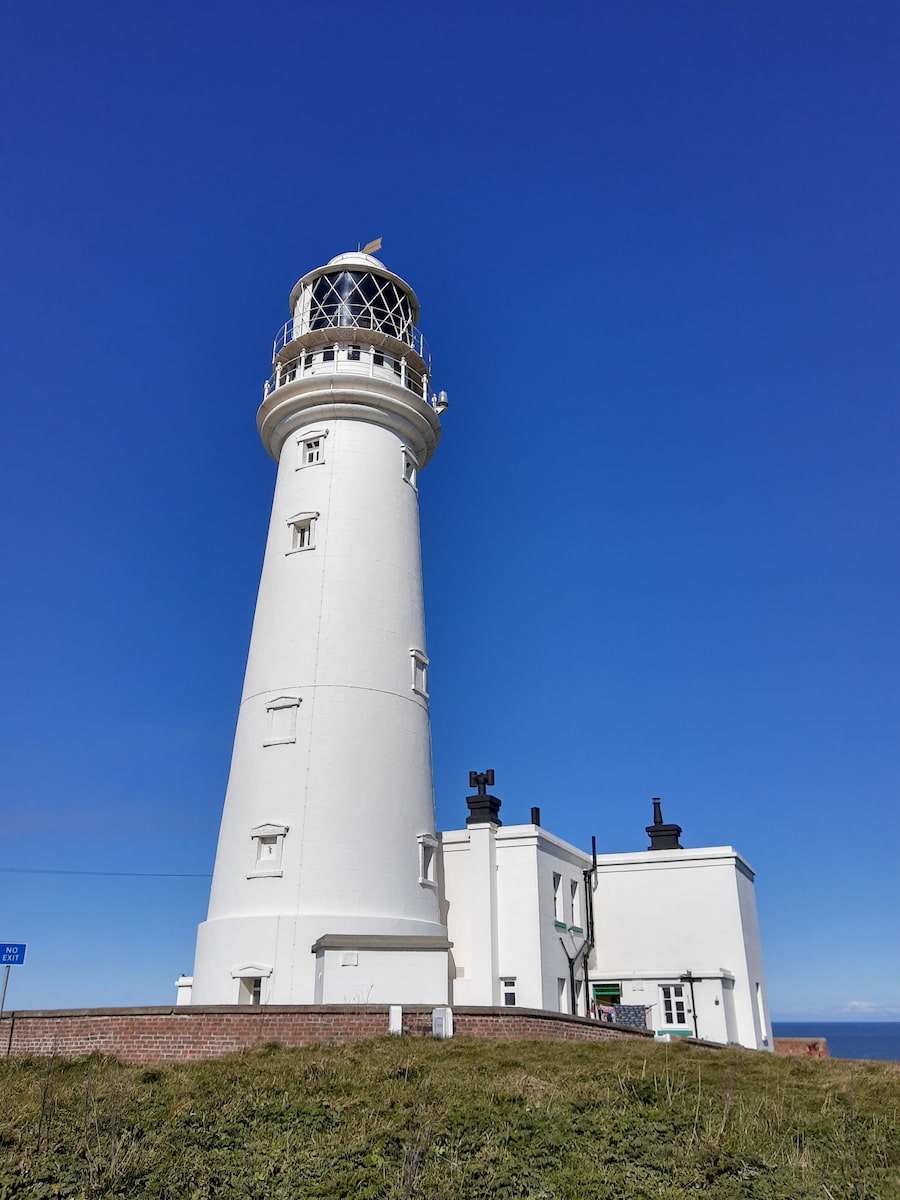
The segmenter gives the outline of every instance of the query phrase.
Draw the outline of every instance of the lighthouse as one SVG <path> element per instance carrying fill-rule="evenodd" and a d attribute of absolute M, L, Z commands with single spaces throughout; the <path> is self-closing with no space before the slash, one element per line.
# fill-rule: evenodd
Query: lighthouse
<path fill-rule="evenodd" d="M 448 998 L 448 939 L 439 913 L 426 646 L 418 503 L 419 478 L 437 446 L 445 400 L 430 395 L 430 354 L 417 326 L 420 306 L 411 287 L 367 251 L 340 255 L 302 277 L 290 294 L 290 317 L 274 340 L 272 369 L 256 419 L 264 447 L 277 464 L 277 478 L 213 875 L 207 920 L 199 927 L 191 1004 L 445 1003 Z"/>

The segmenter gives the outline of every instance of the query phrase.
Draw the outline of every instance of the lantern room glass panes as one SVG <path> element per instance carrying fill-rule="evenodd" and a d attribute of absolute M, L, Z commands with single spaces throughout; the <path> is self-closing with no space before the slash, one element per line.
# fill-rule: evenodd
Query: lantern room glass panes
<path fill-rule="evenodd" d="M 393 282 L 364 272 L 340 271 L 320 276 L 312 285 L 310 302 L 309 329 L 336 327 L 364 328 L 382 331 L 404 341 L 409 341 L 413 331 L 413 321 L 410 301 L 404 292 Z"/>

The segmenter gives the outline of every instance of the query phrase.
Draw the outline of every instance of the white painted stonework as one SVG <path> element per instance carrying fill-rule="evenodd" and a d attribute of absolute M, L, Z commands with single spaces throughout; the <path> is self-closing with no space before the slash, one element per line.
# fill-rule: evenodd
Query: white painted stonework
<path fill-rule="evenodd" d="M 411 289 L 368 254 L 345 254 L 303 277 L 290 294 L 290 319 L 275 338 L 273 368 L 257 418 L 262 442 L 279 466 L 217 851 L 207 920 L 199 928 L 194 975 L 178 979 L 178 1004 L 296 1004 L 353 1003 L 513 1006 L 599 1016 L 610 1000 L 637 1007 L 646 1026 L 659 1032 L 772 1049 L 751 869 L 731 847 L 656 850 L 591 857 L 535 824 L 502 826 L 475 809 L 493 797 L 476 798 L 468 828 L 435 834 L 428 687 L 418 507 L 419 476 L 437 446 L 446 396 L 430 397 L 429 353 L 416 327 L 419 306 Z M 444 1035 L 453 1025 L 447 1014 L 436 1019 Z"/>
<path fill-rule="evenodd" d="M 598 855 L 595 876 L 591 857 L 535 825 L 502 826 L 486 823 L 442 834 L 442 896 L 451 943 L 452 1004 L 503 1004 L 573 1012 L 573 993 L 569 957 L 577 960 L 574 971 L 574 1011 L 585 1017 L 599 1013 L 597 989 L 618 989 L 621 1004 L 645 1007 L 647 1028 L 674 1036 L 688 1035 L 759 1049 L 772 1049 L 752 870 L 730 846 Z M 583 952 L 588 941 L 591 904 L 595 942 L 584 971 Z M 666 1020 L 664 987 L 668 989 L 672 1020 Z"/>
<path fill-rule="evenodd" d="M 411 289 L 368 255 L 346 255 L 302 279 L 292 295 L 294 311 L 307 314 L 285 331 L 257 421 L 264 443 L 279 467 L 213 877 L 208 920 L 199 928 L 192 1003 L 447 1002 L 447 941 L 434 879 L 422 878 L 423 850 L 435 840 L 417 479 L 441 436 L 438 416 L 427 398 L 427 362 L 414 324 L 419 308 Z M 349 271 L 388 287 L 398 310 L 377 328 L 383 310 L 334 302 L 317 322 L 308 315 L 316 293 L 335 279 L 346 291 Z M 351 936 L 355 945 L 334 952 L 326 939 Z"/>

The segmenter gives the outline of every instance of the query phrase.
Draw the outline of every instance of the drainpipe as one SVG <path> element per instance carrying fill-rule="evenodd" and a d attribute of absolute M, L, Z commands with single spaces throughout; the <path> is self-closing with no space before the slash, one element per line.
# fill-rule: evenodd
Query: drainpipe
<path fill-rule="evenodd" d="M 688 983 L 690 991 L 692 1012 L 694 1027 L 694 1036 L 699 1039 L 700 1035 L 694 991 L 694 976 L 689 968 L 681 977 L 681 983 Z"/>

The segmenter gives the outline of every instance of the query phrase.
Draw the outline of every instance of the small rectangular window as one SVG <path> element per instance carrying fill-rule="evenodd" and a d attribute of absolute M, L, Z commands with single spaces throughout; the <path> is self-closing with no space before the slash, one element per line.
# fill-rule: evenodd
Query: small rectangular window
<path fill-rule="evenodd" d="M 247 872 L 247 878 L 278 877 L 282 875 L 282 861 L 284 841 L 289 826 L 271 824 L 255 827 L 251 832 L 253 848 L 253 857 Z"/>
<path fill-rule="evenodd" d="M 278 859 L 278 839 L 276 836 L 258 837 L 257 864 L 269 865 Z"/>
<path fill-rule="evenodd" d="M 408 483 L 415 489 L 417 485 L 417 461 L 410 451 L 404 448 L 402 452 L 403 474 L 404 481 Z"/>
<path fill-rule="evenodd" d="M 310 548 L 312 543 L 312 521 L 305 521 L 303 522 L 295 522 L 292 527 L 292 549 L 297 550 Z"/>
<path fill-rule="evenodd" d="M 558 998 L 558 1011 L 561 1013 L 568 1013 L 567 992 L 567 983 L 565 978 L 558 978 L 557 982 Z"/>
<path fill-rule="evenodd" d="M 411 650 L 412 676 L 412 690 L 423 697 L 428 698 L 427 672 L 429 661 L 423 652 L 418 650 Z"/>
<path fill-rule="evenodd" d="M 668 1025 L 687 1025 L 687 1020 L 683 985 L 669 985 L 660 987 L 663 1012 L 663 1024 Z"/>
<path fill-rule="evenodd" d="M 357 345 L 352 345 L 348 347 L 347 358 L 350 361 L 360 361 L 361 355 L 361 347 Z"/>
<path fill-rule="evenodd" d="M 312 366 L 314 361 L 315 357 L 313 353 L 307 353 L 304 357 L 303 362 L 304 368 L 308 368 Z"/>
<path fill-rule="evenodd" d="M 311 465 L 322 461 L 322 441 L 319 437 L 303 442 L 303 459 L 304 465 Z"/>
<path fill-rule="evenodd" d="M 437 886 L 437 877 L 436 872 L 438 843 L 435 836 L 428 834 L 422 834 L 418 836 L 419 850 L 420 884 L 433 888 Z"/>
<path fill-rule="evenodd" d="M 557 924 L 564 924 L 563 904 L 562 893 L 562 878 L 560 874 L 554 872 L 552 877 L 553 885 L 553 903 L 554 919 Z"/>
<path fill-rule="evenodd" d="M 261 1004 L 262 986 L 262 977 L 242 977 L 239 981 L 239 992 L 238 1003 L 241 1004 L 257 1006 Z"/>
<path fill-rule="evenodd" d="M 570 885 L 572 920 L 572 925 L 573 929 L 580 931 L 582 927 L 581 908 L 580 885 L 577 880 L 571 880 Z"/>
<path fill-rule="evenodd" d="M 383 366 L 385 362 L 385 356 L 383 352 L 379 351 L 373 351 L 373 362 L 374 366 Z"/>
<path fill-rule="evenodd" d="M 315 548 L 315 530 L 318 513 L 309 513 L 307 514 L 298 514 L 287 522 L 290 532 L 290 547 L 287 553 L 310 550 Z"/>
<path fill-rule="evenodd" d="M 296 741 L 296 727 L 299 708 L 301 701 L 297 696 L 277 696 L 266 702 L 266 728 L 264 744 L 266 746 Z"/>
<path fill-rule="evenodd" d="M 335 359 L 335 346 L 326 346 L 322 352 L 322 362 L 333 362 Z"/>
<path fill-rule="evenodd" d="M 508 1006 L 516 1006 L 516 982 L 515 977 L 503 979 L 501 982 L 502 998 L 503 1005 Z"/>

